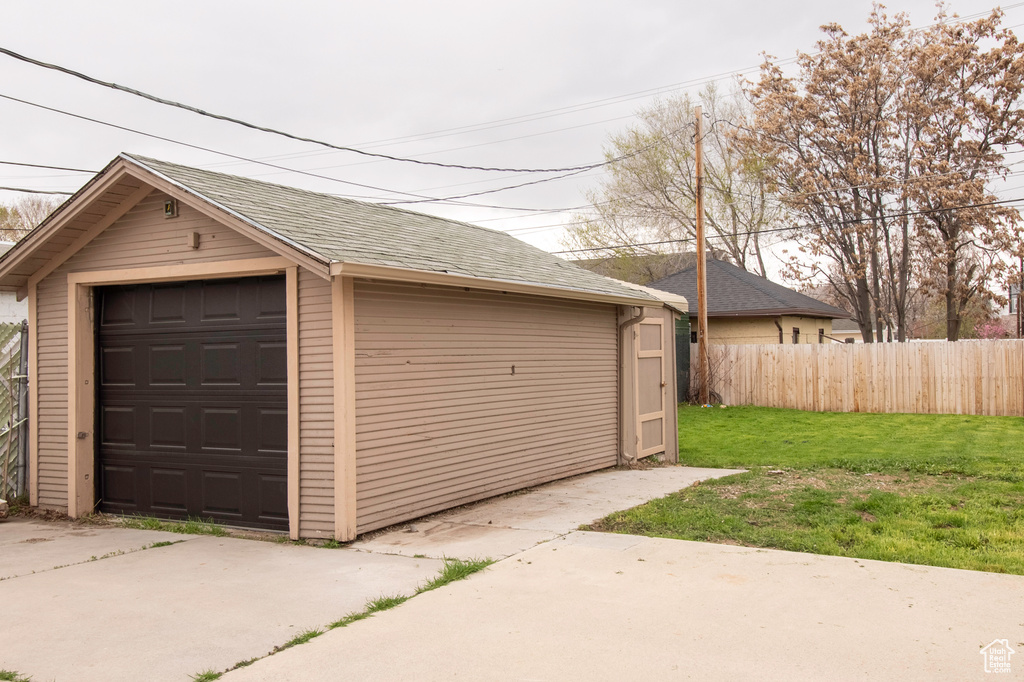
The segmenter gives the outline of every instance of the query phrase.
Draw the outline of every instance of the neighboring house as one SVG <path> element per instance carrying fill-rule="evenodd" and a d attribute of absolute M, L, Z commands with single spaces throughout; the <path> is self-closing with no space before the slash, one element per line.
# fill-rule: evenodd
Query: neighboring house
<path fill-rule="evenodd" d="M 677 458 L 673 325 L 685 307 L 586 271 L 498 231 L 412 212 L 122 154 L 0 260 L 0 288 L 27 297 L 29 306 L 32 437 L 29 444 L 29 502 L 78 516 L 98 510 L 169 518 L 206 517 L 227 525 L 285 530 L 293 537 L 351 539 L 364 532 L 509 491 L 655 454 Z"/>
<path fill-rule="evenodd" d="M 10 291 L 0 291 L 0 324 L 19 324 L 28 319 L 28 303 L 24 300 L 18 300 L 16 292 Z M 4 242 L 0 241 L 0 256 L 8 251 L 15 244 L 12 242 Z"/>
<path fill-rule="evenodd" d="M 849 314 L 838 308 L 777 284 L 721 260 L 707 260 L 707 292 L 708 342 L 714 344 L 811 344 L 832 342 L 833 320 L 849 318 Z M 651 283 L 649 287 L 684 296 L 690 303 L 691 341 L 696 343 L 697 290 L 696 265 Z"/>
<path fill-rule="evenodd" d="M 999 320 L 1002 325 L 1012 337 L 1020 338 L 1024 337 L 1024 329 L 1021 328 L 1024 323 L 1024 317 L 1021 313 L 1021 307 L 1022 299 L 1019 285 L 1011 284 L 1008 288 L 1006 295 L 1006 302 L 999 310 L 997 314 Z"/>
<path fill-rule="evenodd" d="M 834 319 L 832 325 L 832 336 L 837 339 L 849 343 L 859 343 L 863 342 L 862 333 L 858 324 L 855 319 L 849 318 L 844 319 Z"/>

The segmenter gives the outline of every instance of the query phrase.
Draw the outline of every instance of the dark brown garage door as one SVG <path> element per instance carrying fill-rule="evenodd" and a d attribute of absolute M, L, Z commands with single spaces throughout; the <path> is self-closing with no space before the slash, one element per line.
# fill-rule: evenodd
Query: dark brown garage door
<path fill-rule="evenodd" d="M 192 517 L 211 518 L 220 523 L 261 528 L 287 529 L 287 411 L 286 296 L 283 276 L 106 287 L 97 289 L 99 402 L 98 491 L 101 511 L 182 519 Z"/>

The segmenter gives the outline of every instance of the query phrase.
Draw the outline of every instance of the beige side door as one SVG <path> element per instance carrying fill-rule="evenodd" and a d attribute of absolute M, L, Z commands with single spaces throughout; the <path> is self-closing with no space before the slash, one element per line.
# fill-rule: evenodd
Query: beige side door
<path fill-rule="evenodd" d="M 637 411 L 638 457 L 642 458 L 665 451 L 666 412 L 665 414 L 666 394 L 664 331 L 664 321 L 660 318 L 646 318 L 638 324 L 635 340 L 636 355 L 635 388 L 637 399 Z"/>

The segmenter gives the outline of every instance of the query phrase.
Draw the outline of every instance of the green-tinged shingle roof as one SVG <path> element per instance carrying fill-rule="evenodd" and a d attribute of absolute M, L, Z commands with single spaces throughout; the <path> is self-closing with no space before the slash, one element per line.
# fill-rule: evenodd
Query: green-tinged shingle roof
<path fill-rule="evenodd" d="M 183 166 L 136 155 L 124 154 L 120 156 L 227 210 L 261 230 L 285 242 L 289 242 L 325 262 L 335 262 L 403 268 L 435 273 L 447 273 L 655 301 L 652 296 L 581 268 L 497 230 L 387 206 L 383 206 L 225 174 Z"/>

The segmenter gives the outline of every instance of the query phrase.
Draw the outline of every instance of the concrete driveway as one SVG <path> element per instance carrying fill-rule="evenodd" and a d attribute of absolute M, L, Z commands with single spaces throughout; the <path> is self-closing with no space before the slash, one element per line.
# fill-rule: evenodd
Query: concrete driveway
<path fill-rule="evenodd" d="M 0 669 L 16 670 L 38 682 L 189 680 L 189 676 L 208 669 L 223 670 L 240 661 L 262 655 L 305 630 L 331 623 L 350 612 L 362 610 L 367 600 L 398 593 L 411 594 L 418 585 L 437 574 L 442 561 L 221 537 L 198 536 L 14 519 L 0 526 L 0 621 Z"/>
<path fill-rule="evenodd" d="M 958 680 L 987 679 L 981 647 L 1002 638 L 1018 653 L 1009 679 L 1020 679 L 1024 670 L 1024 577 L 632 536 L 579 532 L 542 544 L 496 564 L 466 580 L 420 596 L 396 608 L 225 675 L 221 682 L 323 682 L 354 679 L 425 681 L 459 679 L 472 680 Z"/>
<path fill-rule="evenodd" d="M 15 520 L 0 525 L 0 669 L 15 670 L 40 682 L 145 680 L 186 682 L 189 676 L 207 670 L 221 671 L 250 658 L 261 656 L 306 630 L 325 626 L 380 596 L 408 595 L 442 568 L 441 557 L 501 558 L 562 537 L 580 525 L 706 479 L 727 475 L 734 471 L 669 467 L 642 471 L 602 471 L 455 510 L 362 540 L 344 549 L 327 549 L 233 538 L 197 536 L 73 524 Z"/>

